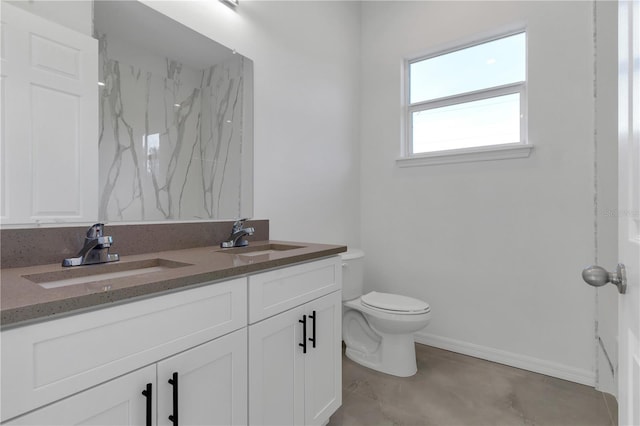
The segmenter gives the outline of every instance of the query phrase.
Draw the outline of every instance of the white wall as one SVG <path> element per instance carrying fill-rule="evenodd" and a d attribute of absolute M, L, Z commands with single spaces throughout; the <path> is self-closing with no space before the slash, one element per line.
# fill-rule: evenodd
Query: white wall
<path fill-rule="evenodd" d="M 255 136 L 254 201 L 255 217 L 270 219 L 271 238 L 357 245 L 359 241 L 359 193 L 358 116 L 359 4 L 354 2 L 307 2 L 243 1 L 235 11 L 217 1 L 185 2 L 145 2 L 156 9 L 254 60 L 255 88 Z"/>
<path fill-rule="evenodd" d="M 12 0 L 7 2 L 22 8 L 30 12 L 62 25 L 86 35 L 92 35 L 92 2 L 88 1 L 68 0 L 57 1 L 53 0 Z"/>
<path fill-rule="evenodd" d="M 431 305 L 434 315 L 432 322 L 417 338 L 423 342 L 589 384 L 595 381 L 595 346 L 594 341 L 595 291 L 583 283 L 579 272 L 594 259 L 594 85 L 593 2 L 471 2 L 363 2 L 362 7 L 362 146 L 362 245 L 366 253 L 366 278 L 369 289 L 396 292 L 424 299 Z M 515 25 L 526 26 L 528 35 L 528 82 L 529 138 L 535 147 L 529 158 L 400 169 L 393 163 L 400 153 L 401 73 L 403 58 Z"/>

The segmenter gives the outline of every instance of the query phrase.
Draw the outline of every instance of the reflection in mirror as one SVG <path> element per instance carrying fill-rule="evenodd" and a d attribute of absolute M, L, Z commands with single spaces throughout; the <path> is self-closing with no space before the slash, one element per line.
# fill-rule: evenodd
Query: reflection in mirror
<path fill-rule="evenodd" d="M 252 64 L 250 60 L 136 1 L 96 1 L 94 8 L 94 36 L 99 39 L 99 172 L 100 192 L 99 215 L 101 221 L 141 221 L 226 219 L 252 216 Z"/>

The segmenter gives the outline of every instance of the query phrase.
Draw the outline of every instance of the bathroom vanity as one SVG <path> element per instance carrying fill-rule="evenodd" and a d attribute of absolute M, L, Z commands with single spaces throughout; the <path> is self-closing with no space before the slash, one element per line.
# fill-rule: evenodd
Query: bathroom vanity
<path fill-rule="evenodd" d="M 2 270 L 2 424 L 135 424 L 148 425 L 209 424 L 325 424 L 341 403 L 341 262 L 337 254 L 347 249 L 342 246 L 265 241 L 251 243 L 250 247 L 226 250 L 207 247 L 124 256 L 114 269 L 126 275 L 103 277 L 112 271 L 81 272 L 98 266 L 67 268 L 52 264 Z M 68 283 L 68 274 L 74 275 L 85 283 Z M 143 265 L 160 268 L 139 272 Z"/>

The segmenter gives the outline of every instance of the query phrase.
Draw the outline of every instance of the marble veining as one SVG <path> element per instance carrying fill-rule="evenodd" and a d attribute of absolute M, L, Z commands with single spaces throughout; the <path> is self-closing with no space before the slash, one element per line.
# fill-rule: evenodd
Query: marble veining
<path fill-rule="evenodd" d="M 139 53 L 135 47 L 110 35 L 100 34 L 100 120 L 99 151 L 100 197 L 99 214 L 102 221 L 127 221 L 181 219 L 214 219 L 239 217 L 241 196 L 242 110 L 243 82 L 242 73 L 243 57 L 234 55 L 230 60 L 199 69 L 165 56 Z"/>

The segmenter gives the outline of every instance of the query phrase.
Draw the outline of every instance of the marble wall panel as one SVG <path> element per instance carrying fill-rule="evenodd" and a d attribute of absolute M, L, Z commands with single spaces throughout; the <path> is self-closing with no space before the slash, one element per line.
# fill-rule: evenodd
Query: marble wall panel
<path fill-rule="evenodd" d="M 100 78 L 101 84 L 99 152 L 100 196 L 99 214 L 102 221 L 146 221 L 175 219 L 182 220 L 236 218 L 240 216 L 242 134 L 242 56 L 236 55 L 226 62 L 204 67 L 198 65 L 192 66 L 147 50 L 142 52 L 129 42 L 119 41 L 116 36 L 102 34 L 100 38 Z"/>

